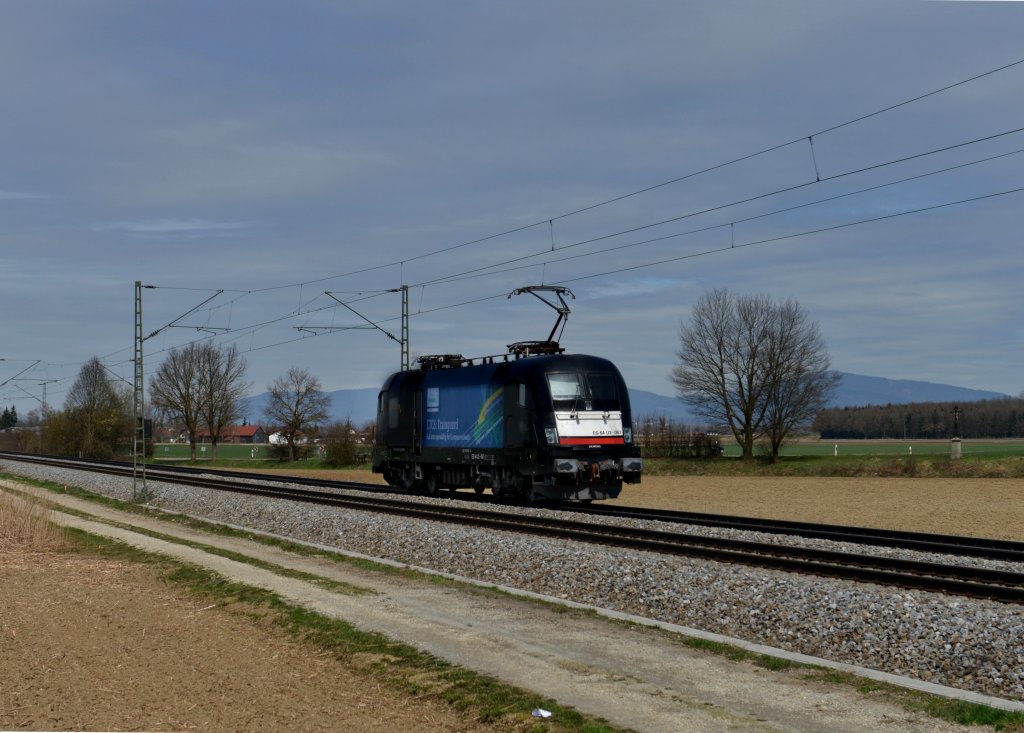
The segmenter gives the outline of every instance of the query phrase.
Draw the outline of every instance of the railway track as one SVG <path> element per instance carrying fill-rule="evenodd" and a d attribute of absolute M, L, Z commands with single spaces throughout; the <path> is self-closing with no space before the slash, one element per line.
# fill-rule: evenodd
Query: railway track
<path fill-rule="evenodd" d="M 377 495 L 363 496 L 344 493 L 343 489 L 367 490 L 365 483 L 331 482 L 330 491 L 260 484 L 250 475 L 171 470 L 150 468 L 146 470 L 150 479 L 236 493 L 410 517 L 527 534 L 748 565 L 779 570 L 1015 603 L 1024 603 L 1024 573 L 769 543 L 693 535 L 688 533 L 592 523 L 561 518 L 519 514 L 457 502 L 425 503 L 393 498 L 385 488 L 374 485 Z M 132 467 L 116 463 L 86 463 L 73 460 L 0 454 L 0 458 L 131 477 Z M 954 554 L 964 538 L 945 538 L 951 541 L 943 545 L 937 535 L 928 535 L 932 546 L 942 546 Z M 876 544 L 883 544 L 884 531 L 871 531 Z M 967 554 L 974 554 L 983 543 L 974 543 Z M 998 552 L 1012 552 L 1012 547 L 999 547 Z M 268 480 L 293 482 L 278 476 Z M 838 531 L 827 539 L 837 539 Z M 603 509 L 591 513 L 607 514 Z M 822 528 L 828 525 L 805 525 Z M 651 519 L 652 513 L 641 513 Z"/>
<path fill-rule="evenodd" d="M 560 511 L 587 515 L 750 531 L 925 552 L 1012 562 L 1024 563 L 1024 542 L 975 537 L 790 521 L 762 518 L 689 512 L 603 504 L 569 504 L 547 505 Z M 373 493 L 407 495 L 403 491 L 378 484 L 297 477 L 258 473 L 163 465 L 149 470 L 151 476 L 167 473 L 188 475 L 197 473 L 274 482 L 286 482 L 320 488 L 332 488 L 338 490 L 356 490 Z M 469 492 L 460 492 L 452 497 L 465 502 L 501 506 L 508 506 L 507 502 L 487 494 L 479 495 Z M 126 465 L 119 462 L 109 462 L 113 465 Z"/>

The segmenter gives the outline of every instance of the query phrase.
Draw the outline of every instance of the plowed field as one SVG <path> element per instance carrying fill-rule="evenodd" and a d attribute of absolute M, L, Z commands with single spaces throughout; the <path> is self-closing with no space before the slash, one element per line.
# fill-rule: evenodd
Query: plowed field
<path fill-rule="evenodd" d="M 1008 539 L 1024 541 L 1024 479 L 980 479 L 768 477 L 646 476 L 640 485 L 625 486 L 616 504 L 700 512 L 885 528 Z M 382 484 L 380 477 L 368 471 L 295 471 L 296 474 Z"/>

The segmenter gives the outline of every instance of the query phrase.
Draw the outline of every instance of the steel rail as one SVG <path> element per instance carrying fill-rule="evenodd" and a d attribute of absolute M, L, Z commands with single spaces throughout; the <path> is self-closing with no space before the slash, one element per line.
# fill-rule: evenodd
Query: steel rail
<path fill-rule="evenodd" d="M 581 514 L 750 531 L 910 550 L 921 552 L 1024 563 L 1024 542 L 987 538 L 806 522 L 600 504 L 548 504 L 536 505 Z M 385 494 L 406 494 L 406 492 L 378 484 L 287 476 L 255 472 L 247 472 L 168 465 L 158 465 L 149 470 L 185 474 L 198 473 L 228 477 L 244 477 L 248 479 Z M 487 495 L 480 496 L 467 492 L 461 492 L 454 497 L 467 502 L 506 506 L 509 502 Z M 1 454 L 17 459 L 25 454 Z M 124 465 L 111 460 L 110 465 Z"/>
<path fill-rule="evenodd" d="M 223 478 L 170 472 L 163 480 L 209 489 L 424 519 L 668 554 L 688 556 L 794 572 L 1015 603 L 1024 603 L 1024 573 L 978 568 L 732 539 L 708 537 L 666 531 L 594 524 L 552 517 L 529 516 L 451 504 L 427 504 L 377 496 L 361 496 L 265 485 Z M 108 464 L 92 466 L 74 461 L 33 458 L 30 462 L 64 466 L 122 476 L 130 474 L 129 467 Z"/>
<path fill-rule="evenodd" d="M 834 525 L 773 519 L 619 506 L 601 506 L 580 507 L 570 505 L 559 508 L 564 511 L 572 511 L 592 515 L 666 522 L 798 536 L 809 538 L 913 550 L 923 552 L 964 556 L 1024 563 L 1024 542 L 987 538 L 840 525 Z"/>

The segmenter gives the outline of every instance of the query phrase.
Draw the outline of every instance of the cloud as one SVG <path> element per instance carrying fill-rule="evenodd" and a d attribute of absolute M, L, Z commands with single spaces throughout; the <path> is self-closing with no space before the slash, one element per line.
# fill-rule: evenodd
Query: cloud
<path fill-rule="evenodd" d="M 0 86 L 11 101 L 0 118 L 1 310 L 23 314 L 5 333 L 5 353 L 68 363 L 127 347 L 135 280 L 187 288 L 146 291 L 146 328 L 169 322 L 204 298 L 188 288 L 237 289 L 255 294 L 193 315 L 186 324 L 253 328 L 223 336 L 249 354 L 253 380 L 260 386 L 293 365 L 309 368 L 333 388 L 375 385 L 398 361 L 398 345 L 375 331 L 345 331 L 297 340 L 296 325 L 358 323 L 341 309 L 286 317 L 328 289 L 369 291 L 436 282 L 410 292 L 412 351 L 496 354 L 510 341 L 547 336 L 555 314 L 532 298 L 504 298 L 514 287 L 562 279 L 576 293 L 564 345 L 613 359 L 634 385 L 667 394 L 679 326 L 703 291 L 716 287 L 799 300 L 822 326 L 839 370 L 1020 392 L 1020 198 L 1009 197 L 747 247 L 738 245 L 1021 185 L 1019 161 L 1011 158 L 756 220 L 744 219 L 1020 146 L 1008 139 L 890 169 L 815 184 L 815 164 L 823 178 L 1020 125 L 1024 65 L 826 133 L 817 132 L 1020 57 L 1020 3 L 921 3 L 734 0 L 728 3 L 596 0 L 587 5 L 539 1 L 438 6 L 401 0 L 393 3 L 253 0 L 242 13 L 236 4 L 24 1 L 11 4 L 12 21 L 0 26 Z M 617 237 L 607 235 L 806 182 L 808 188 Z M 368 318 L 397 334 L 400 298 L 393 294 L 358 305 Z M 170 329 L 147 344 L 147 369 L 195 332 Z M 794 140 L 776 151 L 635 195 L 622 196 Z M 610 247 L 707 226 L 716 229 L 611 251 Z"/>
<path fill-rule="evenodd" d="M 233 237 L 240 236 L 247 230 L 254 226 L 254 222 L 238 221 L 213 221 L 201 219 L 161 219 L 144 221 L 122 221 L 96 225 L 93 229 L 98 232 L 120 232 L 147 238 L 181 238 L 194 239 L 208 237 Z"/>
<path fill-rule="evenodd" d="M 8 190 L 0 189 L 0 201 L 48 201 L 53 198 L 48 194 L 32 192 Z"/>

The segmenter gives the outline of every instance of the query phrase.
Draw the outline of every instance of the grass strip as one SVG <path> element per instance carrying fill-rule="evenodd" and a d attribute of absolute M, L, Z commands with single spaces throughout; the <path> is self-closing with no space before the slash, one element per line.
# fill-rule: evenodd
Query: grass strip
<path fill-rule="evenodd" d="M 850 673 L 811 666 L 799 665 L 805 672 L 805 679 L 853 687 L 861 694 L 874 700 L 881 700 L 898 704 L 908 711 L 921 712 L 930 716 L 962 725 L 989 726 L 995 730 L 1007 733 L 1024 733 L 1024 713 L 1002 710 L 984 705 L 932 695 L 883 682 L 868 680 Z"/>
<path fill-rule="evenodd" d="M 881 682 L 870 681 L 852 674 L 756 653 L 725 643 L 696 638 L 682 638 L 681 642 L 684 646 L 725 657 L 733 661 L 750 663 L 770 671 L 781 672 L 801 669 L 806 679 L 852 687 L 860 693 L 895 704 L 909 711 L 922 712 L 932 717 L 965 725 L 985 725 L 1009 733 L 1024 733 L 1024 713 L 1005 711 L 987 706 L 932 695 Z M 469 592 L 507 596 L 513 595 L 495 587 L 483 587 L 417 571 L 316 549 L 305 545 L 281 540 L 183 516 L 161 512 L 89 492 L 80 488 L 1 473 L 0 477 L 71 495 L 124 511 L 135 513 L 223 536 L 247 539 L 303 555 L 321 557 L 349 564 L 364 570 L 408 577 L 449 586 L 461 586 Z M 513 596 L 518 599 L 553 607 L 567 614 L 600 615 L 587 609 L 575 609 L 548 601 Z M 202 549 L 233 559 L 259 566 L 259 561 L 205 545 L 194 544 Z M 185 544 L 192 543 L 150 532 L 155 537 Z M 311 613 L 298 607 L 293 607 L 299 612 Z M 133 531 L 146 532 L 133 527 Z M 633 627 L 629 622 L 619 622 Z M 538 730 L 554 730 L 549 727 Z M 300 573 L 295 577 L 307 576 Z"/>
<path fill-rule="evenodd" d="M 752 652 L 736 646 L 705 639 L 687 638 L 682 643 L 689 648 L 703 650 L 739 662 L 746 662 L 762 668 L 778 672 L 788 671 L 798 673 L 805 680 L 845 686 L 856 689 L 858 693 L 872 699 L 898 705 L 905 710 L 924 713 L 931 717 L 963 725 L 991 726 L 995 730 L 1010 733 L 1024 733 L 1024 713 L 1001 710 L 993 707 L 937 696 L 887 683 L 869 680 L 851 673 L 801 663 Z"/>
<path fill-rule="evenodd" d="M 965 456 L 957 461 L 943 455 L 916 456 L 912 455 L 864 455 L 833 456 L 825 455 L 781 456 L 775 463 L 763 458 L 746 461 L 731 457 L 704 459 L 674 458 L 644 458 L 644 472 L 645 476 L 713 476 L 800 477 L 938 478 L 986 478 L 1024 478 L 1024 456 L 993 456 L 989 455 Z"/>
<path fill-rule="evenodd" d="M 151 564 L 160 569 L 163 579 L 190 594 L 254 621 L 271 624 L 319 652 L 326 652 L 356 671 L 371 677 L 390 688 L 406 694 L 440 699 L 465 715 L 482 722 L 496 724 L 496 729 L 538 733 L 543 730 L 564 733 L 625 733 L 625 729 L 612 726 L 606 722 L 560 705 L 555 701 L 457 666 L 376 633 L 361 631 L 345 621 L 327 617 L 286 601 L 270 591 L 230 581 L 207 569 L 142 550 L 79 530 L 69 530 L 69 536 L 76 551 L 121 561 Z M 553 717 L 541 723 L 531 717 L 531 711 L 539 707 L 552 711 Z"/>

